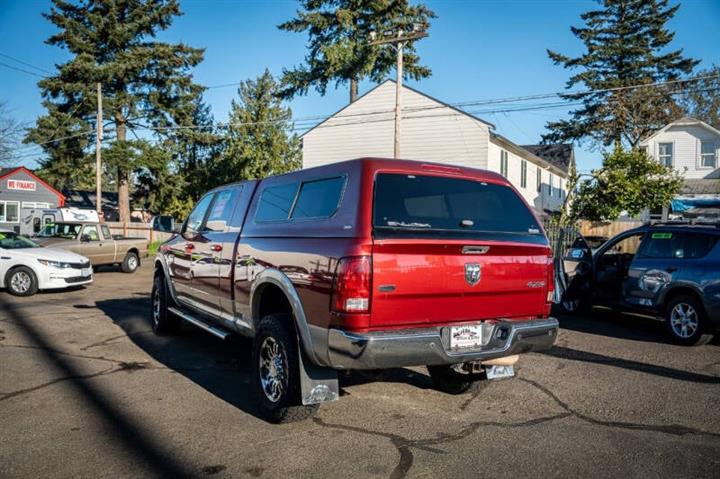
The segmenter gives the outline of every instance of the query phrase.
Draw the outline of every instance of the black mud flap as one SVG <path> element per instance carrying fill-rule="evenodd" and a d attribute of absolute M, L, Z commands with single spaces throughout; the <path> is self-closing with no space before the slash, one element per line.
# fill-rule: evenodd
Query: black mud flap
<path fill-rule="evenodd" d="M 339 399 L 339 387 L 337 371 L 333 369 L 315 365 L 306 356 L 299 344 L 299 352 L 301 389 L 302 401 L 302 405 L 309 405 L 332 401 Z"/>

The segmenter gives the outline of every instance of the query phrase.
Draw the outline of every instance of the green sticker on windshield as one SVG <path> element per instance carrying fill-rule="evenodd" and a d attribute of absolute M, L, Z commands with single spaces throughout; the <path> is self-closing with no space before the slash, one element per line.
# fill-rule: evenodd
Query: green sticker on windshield
<path fill-rule="evenodd" d="M 666 232 L 656 232 L 652 234 L 652 239 L 671 239 L 672 237 L 672 233 Z"/>
<path fill-rule="evenodd" d="M 2 233 L 0 233 L 0 240 L 6 239 L 6 235 Z"/>

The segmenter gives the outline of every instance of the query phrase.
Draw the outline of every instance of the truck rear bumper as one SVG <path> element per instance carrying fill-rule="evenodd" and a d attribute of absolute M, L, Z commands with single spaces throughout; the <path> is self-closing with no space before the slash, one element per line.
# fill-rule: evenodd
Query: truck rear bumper
<path fill-rule="evenodd" d="M 357 333 L 334 329 L 330 329 L 328 337 L 328 357 L 331 367 L 339 369 L 380 369 L 409 366 L 453 364 L 463 362 L 488 360 L 523 353 L 549 349 L 554 344 L 560 323 L 554 318 L 526 321 L 499 321 L 487 327 L 492 328 L 489 342 L 481 347 L 464 350 L 451 350 L 449 346 L 449 329 L 440 327 L 406 330 Z"/>

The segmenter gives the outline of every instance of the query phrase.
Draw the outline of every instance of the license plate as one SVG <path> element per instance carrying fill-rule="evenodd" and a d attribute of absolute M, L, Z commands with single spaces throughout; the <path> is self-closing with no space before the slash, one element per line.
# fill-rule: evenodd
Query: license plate
<path fill-rule="evenodd" d="M 452 326 L 450 332 L 450 348 L 453 349 L 477 348 L 482 346 L 482 325 L 467 325 L 463 326 Z"/>
<path fill-rule="evenodd" d="M 81 275 L 84 277 L 89 277 L 91 274 L 91 268 L 83 268 L 81 272 Z"/>
<path fill-rule="evenodd" d="M 492 366 L 486 367 L 486 371 L 485 369 L 487 379 L 496 379 L 509 378 L 514 376 L 514 366 L 510 365 L 506 366 Z"/>

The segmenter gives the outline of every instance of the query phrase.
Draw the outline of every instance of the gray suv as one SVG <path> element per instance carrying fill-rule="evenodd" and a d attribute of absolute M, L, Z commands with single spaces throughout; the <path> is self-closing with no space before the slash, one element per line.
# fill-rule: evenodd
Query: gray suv
<path fill-rule="evenodd" d="M 668 334 L 674 342 L 684 345 L 707 344 L 720 329 L 720 234 L 720 227 L 715 225 L 696 225 L 668 223 L 642 226 L 622 233 L 609 240 L 593 252 L 582 238 L 578 238 L 563 259 L 561 267 L 564 271 L 562 303 L 563 309 L 572 313 L 594 304 L 663 318 Z"/>

